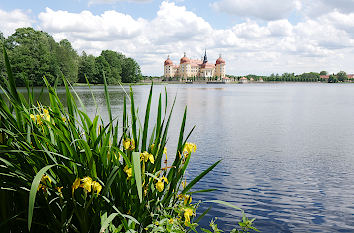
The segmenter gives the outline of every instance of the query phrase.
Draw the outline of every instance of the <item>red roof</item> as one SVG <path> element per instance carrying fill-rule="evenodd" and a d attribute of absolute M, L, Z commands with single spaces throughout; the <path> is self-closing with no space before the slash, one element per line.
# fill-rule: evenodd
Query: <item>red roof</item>
<path fill-rule="evenodd" d="M 207 63 L 203 63 L 201 66 L 201 68 L 213 68 L 216 66 L 213 64 Z"/>
<path fill-rule="evenodd" d="M 183 56 L 180 60 L 180 64 L 186 63 L 190 63 L 190 59 L 186 56 L 186 53 L 184 53 L 184 58 Z"/>
<path fill-rule="evenodd" d="M 220 57 L 216 60 L 216 64 L 225 64 L 225 60 L 224 60 Z"/>
<path fill-rule="evenodd" d="M 166 61 L 165 59 L 164 65 L 166 66 L 167 65 L 173 65 L 172 59 L 171 61 L 169 57 Z"/>

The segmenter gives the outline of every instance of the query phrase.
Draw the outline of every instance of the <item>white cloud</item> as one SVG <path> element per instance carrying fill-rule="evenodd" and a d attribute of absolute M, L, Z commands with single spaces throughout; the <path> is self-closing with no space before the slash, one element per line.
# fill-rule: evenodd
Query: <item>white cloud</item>
<path fill-rule="evenodd" d="M 101 15 L 94 15 L 89 11 L 83 11 L 80 13 L 70 13 L 66 11 L 54 11 L 47 7 L 45 12 L 40 13 L 38 17 L 41 22 L 41 28 L 46 31 L 52 33 L 62 33 L 66 34 L 70 33 L 72 37 L 88 40 L 95 40 L 99 41 L 103 40 L 124 39 L 130 39 L 137 36 L 140 32 L 145 23 L 145 20 L 141 19 L 134 20 L 131 16 L 114 11 L 106 11 Z"/>
<path fill-rule="evenodd" d="M 30 13 L 19 9 L 17 9 L 8 12 L 0 9 L 0 31 L 6 36 L 10 35 L 16 31 L 14 30 L 20 27 L 28 27 L 32 26 L 33 20 L 27 15 Z"/>
<path fill-rule="evenodd" d="M 352 33 L 354 25 L 353 15 L 335 11 L 312 19 L 308 18 L 294 25 L 286 19 L 272 20 L 262 24 L 254 19 L 247 19 L 243 22 L 236 24 L 231 28 L 221 29 L 215 29 L 205 20 L 182 6 L 177 6 L 174 2 L 163 1 L 153 20 L 136 19 L 128 15 L 113 11 L 107 11 L 100 15 L 95 15 L 88 11 L 84 11 L 80 13 L 72 13 L 65 11 L 55 11 L 48 8 L 39 15 L 41 29 L 49 32 L 57 39 L 68 38 L 76 49 L 97 55 L 102 49 L 110 49 L 122 52 L 137 59 L 145 74 L 163 74 L 162 64 L 167 55 L 171 55 L 174 62 L 178 63 L 184 52 L 192 58 L 199 58 L 207 47 L 210 63 L 214 61 L 221 52 L 229 65 L 227 73 L 236 74 L 248 73 L 301 72 L 326 69 L 328 65 L 333 69 L 342 62 L 346 64 L 345 60 L 354 46 Z M 288 6 L 302 8 L 304 4 L 297 1 L 284 1 L 279 3 L 284 12 L 291 12 Z M 249 1 L 236 0 L 245 4 L 242 9 L 251 9 L 255 5 Z M 266 19 L 269 16 L 261 16 Z M 348 72 L 352 72 L 348 66 Z M 274 6 L 274 2 L 269 5 Z"/>
<path fill-rule="evenodd" d="M 301 9 L 303 14 L 310 18 L 315 18 L 326 14 L 331 12 L 336 11 L 343 13 L 350 13 L 354 12 L 354 1 L 352 0 L 310 0 L 312 1 L 301 0 L 302 2 L 302 9 Z"/>
<path fill-rule="evenodd" d="M 70 40 L 74 48 L 80 52 L 84 50 L 88 53 L 98 55 L 101 50 L 109 49 L 121 52 L 136 59 L 141 66 L 144 74 L 162 75 L 163 71 L 162 64 L 168 54 L 177 64 L 185 51 L 190 58 L 200 58 L 206 47 L 210 63 L 214 61 L 221 52 L 227 63 L 227 74 L 240 74 L 253 73 L 264 74 L 288 72 L 294 72 L 299 73 L 311 71 L 327 70 L 333 73 L 343 69 L 349 73 L 354 73 L 354 68 L 351 63 L 351 59 L 354 48 L 354 13 L 347 12 L 337 9 L 325 14 L 320 14 L 312 18 L 305 16 L 297 23 L 292 23 L 287 19 L 260 21 L 253 17 L 246 17 L 245 21 L 238 23 L 231 27 L 222 29 L 215 29 L 204 19 L 183 6 L 179 6 L 172 2 L 163 1 L 153 20 L 138 18 L 112 10 L 96 15 L 88 11 L 74 13 L 66 11 L 47 9 L 38 15 L 38 23 L 37 28 L 48 32 L 57 40 L 66 38 Z M 15 23 L 10 27 L 0 20 L 0 30 L 13 32 L 14 28 L 32 25 L 28 13 L 23 11 L 11 12 L 0 11 L 0 19 L 4 19 Z M 294 1 L 296 9 L 308 9 L 308 2 Z"/>
<path fill-rule="evenodd" d="M 157 42 L 164 43 L 169 43 L 182 40 L 183 41 L 197 40 L 200 41 L 212 32 L 212 27 L 203 18 L 199 17 L 192 12 L 187 11 L 185 7 L 176 6 L 174 3 L 162 2 L 156 18 L 151 21 L 149 25 L 148 32 L 151 33 L 151 38 Z"/>
<path fill-rule="evenodd" d="M 297 0 L 237 0 L 221 0 L 213 3 L 212 5 L 216 10 L 243 17 L 249 17 L 261 19 L 266 20 L 274 20 L 286 18 L 293 10 L 297 8 L 299 4 Z"/>

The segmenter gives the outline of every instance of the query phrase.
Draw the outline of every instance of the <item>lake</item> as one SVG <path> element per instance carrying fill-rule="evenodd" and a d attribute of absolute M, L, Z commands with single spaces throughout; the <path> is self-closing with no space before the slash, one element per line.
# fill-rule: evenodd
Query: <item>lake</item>
<path fill-rule="evenodd" d="M 166 87 L 170 104 L 177 93 L 177 97 L 169 135 L 168 150 L 172 157 L 175 152 L 177 137 L 185 106 L 188 106 L 187 129 L 196 128 L 189 141 L 197 144 L 197 152 L 192 155 L 191 162 L 186 178 L 191 179 L 215 162 L 222 159 L 220 164 L 197 185 L 196 189 L 217 188 L 215 192 L 195 194 L 193 200 L 212 200 L 216 199 L 226 201 L 244 209 L 248 216 L 257 218 L 255 226 L 263 232 L 354 232 L 354 84 L 294 83 L 264 83 L 262 84 L 230 85 L 197 85 L 193 84 L 167 85 L 158 85 L 154 87 L 154 100 L 152 108 L 156 112 L 158 95 Z M 236 225 L 241 216 L 239 211 L 213 204 L 213 208 L 200 224 L 207 225 L 213 215 L 219 217 L 216 223 L 224 229 L 229 230 Z M 110 87 L 113 115 L 121 118 L 124 90 L 120 87 Z M 134 86 L 136 105 L 140 106 L 140 113 L 144 111 L 150 86 Z M 96 109 L 90 93 L 87 87 L 75 87 L 92 116 Z M 103 87 L 97 86 L 92 88 L 101 114 L 107 119 Z M 212 204 L 202 203 L 198 212 L 203 211 Z M 66 99 L 63 90 L 59 90 L 61 98 Z"/>

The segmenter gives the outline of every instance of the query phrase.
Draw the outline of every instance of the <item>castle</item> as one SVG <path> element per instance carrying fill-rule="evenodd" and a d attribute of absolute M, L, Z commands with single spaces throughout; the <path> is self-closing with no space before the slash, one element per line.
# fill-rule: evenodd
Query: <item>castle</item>
<path fill-rule="evenodd" d="M 188 58 L 185 52 L 183 57 L 180 60 L 180 65 L 174 65 L 172 61 L 169 57 L 165 60 L 164 65 L 164 80 L 177 80 L 181 81 L 194 80 L 223 80 L 225 77 L 225 61 L 220 57 L 216 60 L 215 64 L 208 63 L 206 52 L 206 49 L 203 60 L 193 60 Z"/>

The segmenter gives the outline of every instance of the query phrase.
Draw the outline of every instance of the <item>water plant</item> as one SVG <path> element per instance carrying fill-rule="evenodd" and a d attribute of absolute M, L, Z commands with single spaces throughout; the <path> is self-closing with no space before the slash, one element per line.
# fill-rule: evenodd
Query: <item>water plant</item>
<path fill-rule="evenodd" d="M 159 96 L 156 118 L 152 129 L 150 123 L 150 109 L 152 100 L 153 86 L 151 86 L 142 125 L 138 116 L 134 101 L 134 94 L 131 88 L 129 97 L 124 97 L 124 107 L 122 119 L 114 118 L 111 111 L 110 100 L 106 80 L 104 85 L 109 122 L 104 122 L 97 113 L 93 119 L 89 119 L 85 107 L 76 92 L 64 78 L 66 94 L 66 107 L 58 97 L 55 85 L 51 86 L 44 77 L 50 103 L 46 106 L 36 101 L 33 92 L 27 84 L 27 97 L 17 91 L 9 60 L 4 48 L 4 54 L 7 71 L 7 79 L 1 87 L 3 92 L 0 98 L 0 228 L 7 232 L 178 232 L 197 231 L 198 221 L 205 215 L 207 210 L 196 219 L 196 212 L 199 202 L 193 204 L 191 188 L 216 166 L 220 161 L 213 164 L 187 184 L 184 178 L 191 156 L 196 150 L 196 145 L 187 141 L 194 128 L 186 132 L 187 107 L 184 113 L 176 149 L 172 157 L 169 151 L 169 158 L 173 159 L 168 167 L 166 146 L 174 103 L 168 108 L 167 94 Z M 252 228 L 252 222 L 244 228 L 245 232 Z M 128 109 L 127 98 L 130 102 L 130 112 Z"/>

